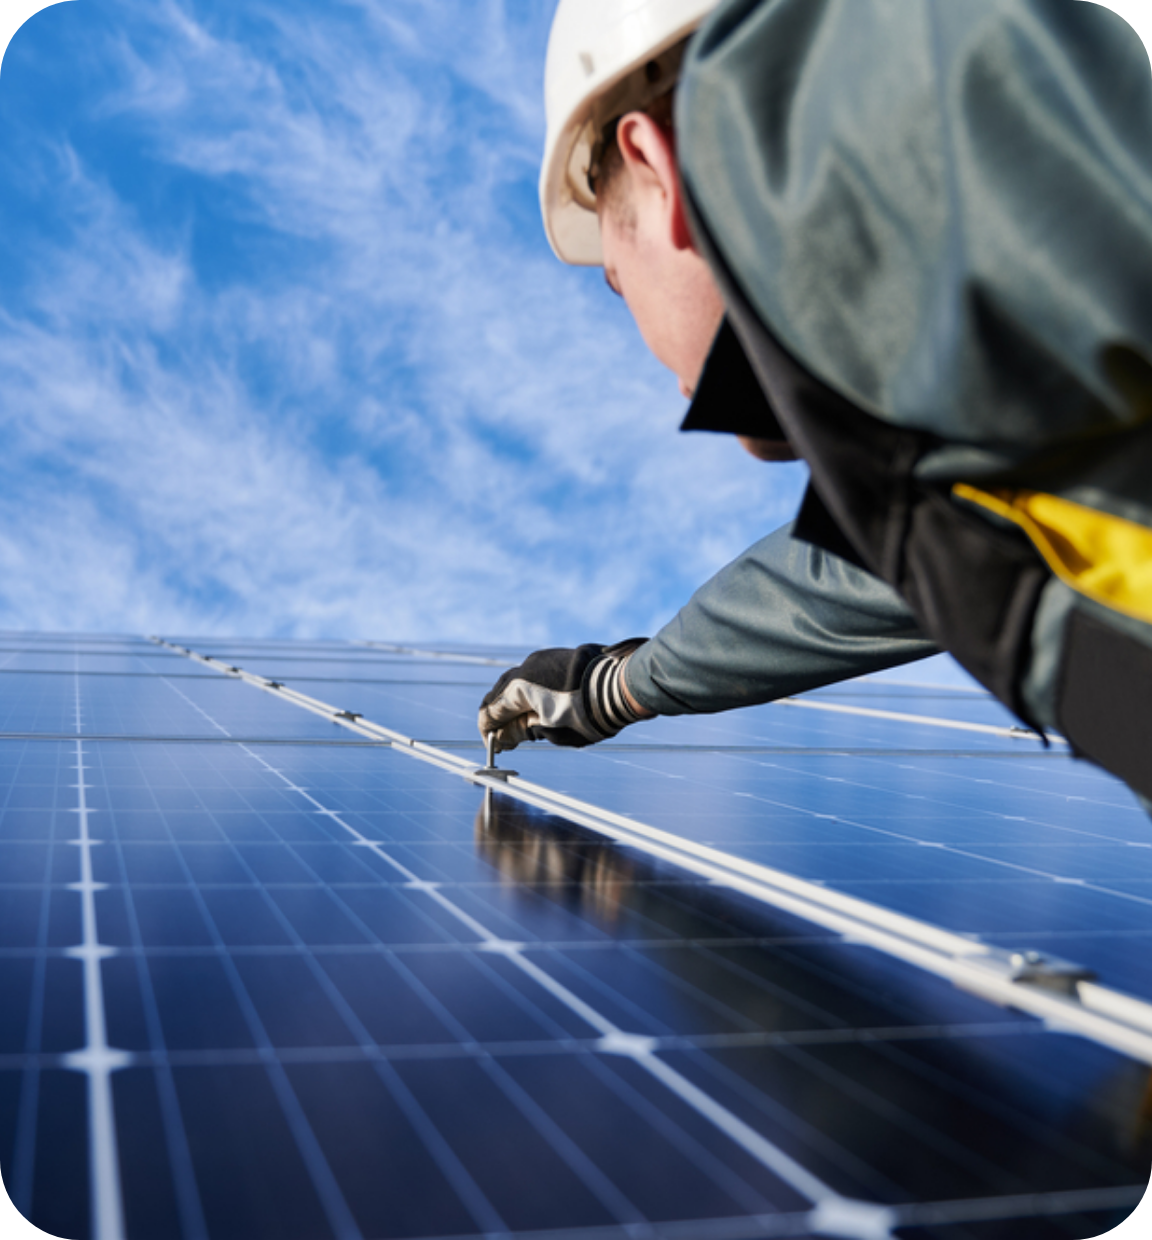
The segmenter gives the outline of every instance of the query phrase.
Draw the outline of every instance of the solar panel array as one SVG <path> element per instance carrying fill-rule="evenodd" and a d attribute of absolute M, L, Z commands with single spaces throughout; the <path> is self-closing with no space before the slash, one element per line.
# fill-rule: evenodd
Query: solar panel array
<path fill-rule="evenodd" d="M 58 1236 L 261 1240 L 509 1236 L 575 1240 L 839 1236 L 873 1240 L 1022 1240 L 1099 1235 L 1131 1213 L 1148 1181 L 1152 1152 L 1150 1057 L 984 998 L 836 926 L 847 895 L 881 927 L 912 917 L 970 943 L 1074 961 L 1112 991 L 1151 1003 L 1152 824 L 1115 780 L 1023 736 L 984 694 L 865 681 L 733 715 L 648 722 L 591 751 L 525 747 L 506 758 L 524 777 L 507 785 L 468 777 L 484 758 L 474 726 L 478 698 L 516 651 L 338 644 L 0 634 L 0 1169 L 15 1206 L 41 1229 Z M 764 887 L 708 877 L 717 856 L 752 875 L 765 866 L 834 911 L 811 919 Z M 1113 1020 L 1138 1028 L 1148 1008 L 1113 1002 Z M 684 841 L 684 865 L 658 840 Z"/>

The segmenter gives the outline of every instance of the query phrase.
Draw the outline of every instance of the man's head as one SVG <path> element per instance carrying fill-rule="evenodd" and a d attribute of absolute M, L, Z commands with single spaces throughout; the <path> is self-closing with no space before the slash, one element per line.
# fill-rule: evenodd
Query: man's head
<path fill-rule="evenodd" d="M 649 348 L 677 377 L 684 396 L 692 394 L 725 309 L 709 269 L 696 250 L 687 223 L 676 159 L 669 95 L 666 105 L 627 113 L 616 122 L 593 181 L 606 281 L 624 298 Z"/>
<path fill-rule="evenodd" d="M 608 284 L 625 299 L 642 335 L 654 355 L 677 375 L 682 394 L 692 396 L 725 311 L 717 286 L 690 233 L 677 163 L 673 108 L 674 90 L 687 41 L 718 0 L 560 0 L 553 22 L 544 73 L 548 129 L 540 185 L 541 206 L 547 235 L 558 258 L 577 265 L 603 265 Z M 740 440 L 755 455 L 764 455 L 756 440 Z M 776 460 L 783 445 L 775 441 L 767 445 Z"/>
<path fill-rule="evenodd" d="M 553 19 L 545 63 L 544 86 L 547 129 L 540 181 L 540 201 L 546 234 L 559 259 L 576 265 L 599 265 L 602 261 L 595 195 L 589 185 L 589 174 L 598 159 L 597 148 L 616 120 L 631 112 L 669 106 L 687 41 L 718 0 L 559 0 Z"/>
<path fill-rule="evenodd" d="M 578 264 L 603 264 L 609 285 L 624 297 L 651 352 L 677 375 L 683 393 L 691 394 L 723 314 L 722 301 L 706 266 L 695 250 L 686 225 L 676 163 L 672 113 L 673 93 L 687 40 L 717 0 L 561 0 L 553 21 L 545 74 L 548 133 L 541 183 L 541 201 L 546 230 L 559 258 Z"/>

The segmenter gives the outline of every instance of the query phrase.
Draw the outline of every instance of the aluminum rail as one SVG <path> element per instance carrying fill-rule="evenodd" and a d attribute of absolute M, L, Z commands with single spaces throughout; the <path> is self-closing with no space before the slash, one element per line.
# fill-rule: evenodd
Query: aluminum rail
<path fill-rule="evenodd" d="M 447 651 L 440 651 L 372 641 L 360 641 L 351 643 L 354 647 L 378 650 L 388 653 L 401 654 L 413 657 L 444 660 L 469 664 L 509 668 L 515 665 L 511 660 Z"/>
<path fill-rule="evenodd" d="M 1013 1008 L 1038 1018 L 1054 1031 L 1078 1034 L 1152 1066 L 1152 1003 L 1097 984 L 1090 970 L 1043 952 L 1004 949 L 927 923 L 676 835 L 512 775 L 496 778 L 477 771 L 476 764 L 288 687 L 283 683 L 154 636 L 152 642 L 419 760 L 587 828 L 600 835 L 841 935 L 846 942 L 864 944 L 948 981 L 999 1006 Z"/>
<path fill-rule="evenodd" d="M 975 723 L 905 712 L 900 712 L 807 699 L 784 698 L 776 700 L 778 704 L 801 708 L 909 723 L 925 726 L 997 736 L 1015 739 L 1038 740 L 1046 739 L 1041 734 L 1018 725 L 995 725 Z M 1049 743 L 1068 744 L 1065 738 L 1050 731 L 1044 735 Z"/>

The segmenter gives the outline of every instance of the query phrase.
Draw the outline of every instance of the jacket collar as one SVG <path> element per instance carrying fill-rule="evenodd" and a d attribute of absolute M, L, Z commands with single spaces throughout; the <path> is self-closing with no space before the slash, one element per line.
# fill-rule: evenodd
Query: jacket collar
<path fill-rule="evenodd" d="M 711 347 L 687 413 L 680 426 L 681 431 L 699 430 L 726 433 L 758 439 L 784 441 L 786 437 L 730 323 L 725 316 Z"/>

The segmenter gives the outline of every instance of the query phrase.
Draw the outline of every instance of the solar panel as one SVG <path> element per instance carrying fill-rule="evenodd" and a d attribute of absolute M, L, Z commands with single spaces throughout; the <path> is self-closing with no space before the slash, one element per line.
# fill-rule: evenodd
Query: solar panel
<path fill-rule="evenodd" d="M 526 746 L 506 758 L 521 774 L 505 783 L 473 774 L 483 759 L 474 724 L 477 699 L 515 650 L 0 635 L 0 1170 L 17 1209 L 48 1233 L 71 1237 L 308 1238 L 509 1236 L 577 1240 L 833 1236 L 941 1240 L 1096 1236 L 1129 1215 L 1147 1185 L 1152 1154 L 1151 824 L 1116 781 L 1025 735 L 984 694 L 865 681 L 729 716 L 647 722 L 588 752 Z"/>

